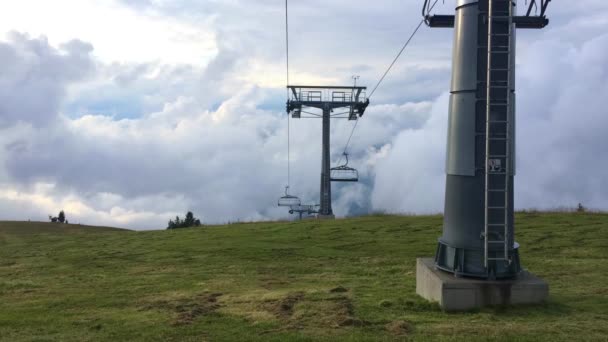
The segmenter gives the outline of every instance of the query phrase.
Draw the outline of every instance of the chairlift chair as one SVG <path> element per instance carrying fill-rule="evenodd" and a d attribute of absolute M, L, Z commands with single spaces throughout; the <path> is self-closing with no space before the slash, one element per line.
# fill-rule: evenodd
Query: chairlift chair
<path fill-rule="evenodd" d="M 285 206 L 289 207 L 293 206 L 297 206 L 301 205 L 301 200 L 296 196 L 289 195 L 288 191 L 289 187 L 290 186 L 286 186 L 285 189 L 285 195 L 279 198 L 278 202 L 278 206 Z"/>
<path fill-rule="evenodd" d="M 330 169 L 330 180 L 338 182 L 358 182 L 358 172 L 355 168 L 348 167 L 348 154 L 344 153 L 345 158 L 346 160 L 345 164 L 335 167 Z"/>

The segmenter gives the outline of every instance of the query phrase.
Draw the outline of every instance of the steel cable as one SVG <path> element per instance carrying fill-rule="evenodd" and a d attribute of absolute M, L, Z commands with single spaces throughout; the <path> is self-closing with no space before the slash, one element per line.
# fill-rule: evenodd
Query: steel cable
<path fill-rule="evenodd" d="M 419 30 L 422 25 L 425 21 L 424 17 L 417 26 L 412 33 L 388 67 L 374 87 L 370 94 L 367 98 L 369 100 L 373 95 L 390 71 L 399 58 L 412 40 Z M 355 130 L 357 126 L 359 120 L 356 120 L 355 124 L 354 124 L 342 154 L 338 163 L 339 165 L 343 157 L 346 153 Z M 429 9 L 429 12 L 434 8 L 438 1 L 439 0 L 435 0 L 433 4 Z"/>

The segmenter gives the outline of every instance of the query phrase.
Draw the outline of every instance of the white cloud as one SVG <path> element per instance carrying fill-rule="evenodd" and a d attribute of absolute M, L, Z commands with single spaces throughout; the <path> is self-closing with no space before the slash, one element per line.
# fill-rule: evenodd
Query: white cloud
<path fill-rule="evenodd" d="M 0 127 L 5 127 L 19 121 L 37 124 L 45 124 L 55 119 L 66 91 L 67 84 L 84 79 L 94 71 L 94 63 L 90 56 L 92 45 L 77 40 L 73 40 L 64 44 L 58 49 L 51 47 L 45 38 L 31 39 L 26 35 L 11 32 L 8 43 L 0 43 L 0 64 L 5 66 L 0 71 Z"/>
<path fill-rule="evenodd" d="M 182 210 L 184 203 L 183 199 L 170 196 L 156 195 L 128 200 L 116 194 L 101 193 L 89 198 L 72 194 L 62 194 L 55 184 L 35 183 L 28 190 L 0 184 L 0 217 L 7 220 L 22 220 L 45 221 L 51 216 L 56 216 L 61 209 L 65 211 L 67 220 L 73 224 L 86 224 L 143 229 L 157 229 L 165 226 L 161 225 L 176 215 L 183 215 Z M 159 203 L 163 204 L 161 209 Z"/>
<path fill-rule="evenodd" d="M 608 58 L 608 35 L 604 34 L 576 43 L 554 39 L 550 36 L 530 44 L 519 54 L 517 80 L 517 176 L 515 180 L 515 207 L 520 208 L 550 209 L 560 207 L 575 207 L 579 202 L 591 208 L 607 210 L 608 206 L 608 196 L 604 190 L 608 188 L 608 175 L 605 171 L 608 167 L 605 150 L 608 145 L 608 118 L 605 114 L 604 99 L 608 97 L 608 66 L 605 62 Z M 447 122 L 447 97 L 443 96 L 434 103 L 431 118 L 421 129 L 404 131 L 395 139 L 391 151 L 377 163 L 375 184 L 372 196 L 374 208 L 395 212 L 440 212 L 443 208 L 446 128 Z"/>
<path fill-rule="evenodd" d="M 389 152 L 377 162 L 375 169 L 375 181 L 372 196 L 372 204 L 374 209 L 394 213 L 435 213 L 443 211 L 443 194 L 445 186 L 444 162 L 447 132 L 447 126 L 448 94 L 443 94 L 435 103 L 425 124 L 421 128 L 407 129 L 396 136 Z"/>
<path fill-rule="evenodd" d="M 286 121 L 284 111 L 284 57 L 282 8 L 273 1 L 176 2 L 132 0 L 130 9 L 115 1 L 61 1 L 50 4 L 28 1 L 1 5 L 4 14 L 0 14 L 0 30 L 15 29 L 48 36 L 50 41 L 21 37 L 0 44 L 0 55 L 6 66 L 0 73 L 0 108 L 0 219 L 42 218 L 63 208 L 79 222 L 143 228 L 162 228 L 172 216 L 191 210 L 205 222 L 270 219 L 287 216 L 285 209 L 275 207 L 286 179 Z M 541 32 L 526 31 L 518 35 L 518 167 L 516 204 L 520 207 L 550 207 L 582 203 L 590 207 L 608 208 L 604 154 L 606 121 L 602 101 L 607 95 L 607 24 L 598 13 L 607 13 L 605 2 L 592 1 L 589 5 L 597 12 L 590 23 L 583 20 L 586 14 L 577 3 L 571 12 L 558 10 L 552 27 Z M 449 85 L 450 30 L 423 30 L 376 93 L 352 140 L 350 165 L 360 169 L 361 183 L 334 186 L 334 209 L 338 216 L 381 209 L 393 212 L 435 212 L 442 211 L 447 108 L 446 91 Z M 362 75 L 361 84 L 373 85 L 418 19 L 419 6 L 391 0 L 384 6 L 351 6 L 343 13 L 345 2 L 294 3 L 292 26 L 292 82 L 349 83 L 353 72 Z M 317 203 L 320 161 L 320 120 L 292 120 L 291 124 L 292 190 L 307 203 Z M 337 162 L 353 122 L 332 121 L 332 159 Z M 47 14 L 27 17 L 28 5 Z M 95 50 L 83 42 L 58 43 L 76 37 L 91 42 Z"/>
<path fill-rule="evenodd" d="M 190 25 L 169 17 L 157 16 L 152 13 L 132 10 L 113 0 L 60 0 L 54 1 L 20 0 L 18 1 L 7 1 L 0 5 L 0 32 L 14 31 L 27 32 L 34 36 L 43 35 L 48 37 L 53 45 L 57 46 L 57 43 L 74 39 L 79 39 L 91 42 L 96 46 L 96 53 L 103 61 L 140 62 L 160 61 L 172 64 L 186 63 L 204 66 L 217 52 L 215 34 L 207 27 L 208 23 L 199 21 L 197 25 Z"/>

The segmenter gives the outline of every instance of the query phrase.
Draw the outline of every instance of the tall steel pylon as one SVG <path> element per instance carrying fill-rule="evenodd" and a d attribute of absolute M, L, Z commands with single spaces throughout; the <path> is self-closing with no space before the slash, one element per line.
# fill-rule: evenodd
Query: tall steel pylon
<path fill-rule="evenodd" d="M 330 163 L 330 123 L 332 118 L 342 118 L 350 120 L 358 120 L 364 113 L 369 103 L 365 95 L 366 87 L 352 86 L 297 86 L 287 85 L 290 94 L 287 104 L 287 113 L 293 118 L 318 118 L 322 119 L 322 148 L 320 190 L 320 205 L 318 213 L 319 218 L 334 218 L 331 200 L 331 183 L 332 179 Z M 321 115 L 303 110 L 309 108 L 321 109 Z M 343 108 L 346 111 L 338 113 L 332 113 L 337 109 Z"/>
<path fill-rule="evenodd" d="M 426 0 L 423 7 L 425 22 L 432 27 L 454 27 L 454 43 L 449 120 L 444 221 L 443 234 L 439 240 L 435 260 L 436 267 L 459 276 L 468 276 L 482 278 L 508 278 L 516 276 L 520 272 L 519 245 L 515 242 L 514 231 L 515 117 L 515 33 L 517 28 L 540 29 L 549 23 L 544 14 L 550 0 L 532 0 L 525 16 L 516 16 L 516 0 L 456 0 L 456 15 L 429 15 L 428 10 L 430 1 Z M 540 15 L 531 16 L 534 5 L 540 10 Z"/>

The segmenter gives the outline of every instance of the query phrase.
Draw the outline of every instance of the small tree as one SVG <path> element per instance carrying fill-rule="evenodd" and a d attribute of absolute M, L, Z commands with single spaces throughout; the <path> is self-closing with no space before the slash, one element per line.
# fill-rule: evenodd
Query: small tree
<path fill-rule="evenodd" d="M 171 229 L 184 228 L 199 226 L 201 225 L 201 221 L 199 219 L 195 218 L 192 212 L 188 211 L 184 219 L 185 220 L 181 220 L 178 215 L 177 217 L 176 215 L 175 221 L 171 220 L 169 220 L 168 224 L 167 229 Z"/>
<path fill-rule="evenodd" d="M 195 220 L 192 212 L 190 211 L 188 211 L 185 218 L 183 224 L 185 225 L 183 226 L 189 227 L 194 226 L 195 222 Z"/>
<path fill-rule="evenodd" d="M 578 203 L 578 205 L 576 211 L 579 212 L 585 212 L 586 210 L 586 208 L 581 204 L 583 203 Z"/>
<path fill-rule="evenodd" d="M 66 219 L 66 218 L 65 214 L 63 210 L 62 209 L 59 213 L 57 218 L 60 223 L 64 223 Z"/>

